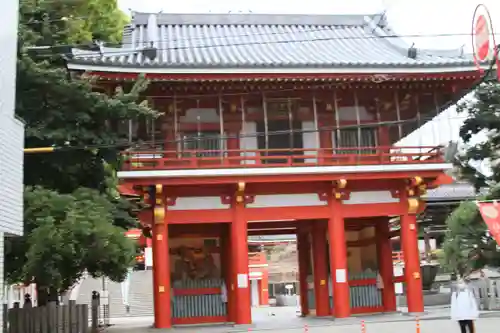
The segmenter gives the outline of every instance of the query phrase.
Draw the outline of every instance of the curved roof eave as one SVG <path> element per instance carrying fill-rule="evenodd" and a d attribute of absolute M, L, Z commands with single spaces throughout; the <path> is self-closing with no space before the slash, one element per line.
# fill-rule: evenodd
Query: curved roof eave
<path fill-rule="evenodd" d="M 202 67 L 187 66 L 177 67 L 153 66 L 141 66 L 109 64 L 94 64 L 74 62 L 68 62 L 68 69 L 77 71 L 100 72 L 118 73 L 141 74 L 163 74 L 167 75 L 178 74 L 194 75 L 215 74 L 303 74 L 379 74 L 435 74 L 440 73 L 444 74 L 463 73 L 478 74 L 478 68 L 473 64 L 467 63 L 418 66 L 410 66 L 378 65 L 330 67 L 297 66 L 289 67 Z"/>

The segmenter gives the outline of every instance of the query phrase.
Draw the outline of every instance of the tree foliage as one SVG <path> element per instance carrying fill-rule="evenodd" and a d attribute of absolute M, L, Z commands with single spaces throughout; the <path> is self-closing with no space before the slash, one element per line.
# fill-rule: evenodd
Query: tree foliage
<path fill-rule="evenodd" d="M 477 189 L 494 185 L 499 183 L 500 179 L 499 151 L 500 139 L 500 84 L 496 82 L 488 82 L 481 85 L 475 90 L 471 99 L 458 105 L 457 112 L 465 114 L 468 116 L 460 130 L 460 136 L 467 148 L 459 155 L 461 171 L 461 176 L 474 184 Z M 492 167 L 492 174 L 482 174 L 478 172 L 475 166 L 477 162 L 488 161 Z M 474 143 L 472 139 L 477 135 L 482 135 L 486 136 L 486 140 Z"/>
<path fill-rule="evenodd" d="M 33 45 L 84 44 L 96 40 L 114 43 L 121 43 L 123 28 L 129 21 L 127 16 L 119 10 L 116 0 L 68 0 L 64 1 L 44 0 L 24 0 L 20 2 L 21 41 L 28 41 Z"/>
<path fill-rule="evenodd" d="M 135 251 L 134 246 L 123 234 L 123 229 L 113 224 L 115 205 L 104 195 L 95 190 L 81 188 L 70 194 L 64 194 L 39 187 L 27 187 L 25 191 L 25 237 L 13 238 L 9 244 L 9 256 L 11 260 L 7 260 L 6 275 L 7 280 L 16 280 L 28 283 L 36 283 L 41 288 L 53 290 L 59 293 L 68 290 L 81 276 L 84 268 L 93 276 L 106 276 L 118 281 L 124 278 L 133 259 Z"/>
<path fill-rule="evenodd" d="M 465 144 L 465 148 L 458 157 L 458 164 L 460 171 L 460 177 L 470 182 L 477 189 L 487 189 L 487 194 L 481 197 L 480 200 L 489 200 L 500 199 L 500 167 L 499 163 L 500 125 L 500 84 L 491 82 L 480 85 L 475 91 L 471 99 L 458 105 L 457 109 L 458 113 L 467 113 L 468 116 L 460 130 L 460 136 Z M 488 234 L 486 225 L 481 216 L 475 203 L 469 202 L 463 202 L 448 218 L 446 222 L 448 227 L 444 245 L 444 263 L 449 268 L 462 275 L 466 275 L 473 270 L 489 266 L 500 266 L 500 252 L 494 239 Z M 486 160 L 491 166 L 491 172 L 478 172 L 477 164 Z M 473 144 L 472 139 L 476 135 L 485 135 L 487 139 Z"/>
<path fill-rule="evenodd" d="M 487 232 L 487 228 L 483 220 L 475 203 L 471 202 L 463 202 L 448 218 L 446 222 L 448 228 L 443 247 L 444 255 L 444 265 L 450 270 L 462 276 L 466 276 L 473 271 L 488 266 L 500 266 L 500 253 L 497 249 L 497 243 Z"/>
<path fill-rule="evenodd" d="M 142 207 L 118 197 L 116 189 L 117 182 L 115 173 L 120 163 L 118 152 L 123 139 L 110 124 L 141 116 L 154 117 L 156 113 L 140 100 L 140 95 L 147 86 L 147 82 L 141 78 L 129 92 L 119 88 L 110 96 L 93 90 L 94 83 L 92 77 L 71 77 L 62 65 L 61 56 L 57 54 L 45 59 L 34 58 L 26 51 L 33 45 L 51 46 L 70 43 L 84 43 L 94 39 L 119 42 L 125 15 L 117 10 L 116 0 L 77 0 L 61 1 L 28 0 L 21 2 L 20 17 L 16 112 L 26 123 L 25 143 L 27 147 L 63 146 L 68 148 L 55 153 L 25 155 L 25 236 L 7 239 L 5 247 L 5 273 L 9 282 L 36 282 L 39 289 L 39 304 L 45 293 L 56 294 L 65 291 L 86 271 L 95 276 L 105 275 L 116 281 L 122 280 L 134 256 L 134 244 L 124 236 L 124 229 L 137 226 L 136 212 Z"/>

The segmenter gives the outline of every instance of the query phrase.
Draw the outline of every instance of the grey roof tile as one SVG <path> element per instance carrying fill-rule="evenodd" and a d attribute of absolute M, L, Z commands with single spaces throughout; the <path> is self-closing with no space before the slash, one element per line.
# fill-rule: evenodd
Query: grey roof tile
<path fill-rule="evenodd" d="M 408 46 L 388 27 L 380 15 L 277 15 L 255 14 L 157 14 L 135 13 L 131 24 L 124 29 L 123 48 L 102 48 L 101 53 L 74 49 L 70 63 L 84 63 L 96 65 L 111 65 L 129 67 L 198 68 L 303 68 L 370 67 L 381 68 L 395 66 L 413 68 L 427 66 L 473 66 L 472 57 L 464 56 L 461 50 L 447 52 L 439 51 L 418 50 L 417 59 L 408 58 L 407 54 Z M 143 56 L 141 50 L 151 45 L 157 48 L 159 54 L 153 61 Z"/>
<path fill-rule="evenodd" d="M 429 190 L 427 194 L 424 196 L 424 200 L 428 202 L 436 201 L 457 200 L 472 200 L 476 198 L 478 194 L 476 192 L 474 188 L 471 184 L 463 182 L 455 182 L 455 183 L 443 185 L 435 189 Z"/>

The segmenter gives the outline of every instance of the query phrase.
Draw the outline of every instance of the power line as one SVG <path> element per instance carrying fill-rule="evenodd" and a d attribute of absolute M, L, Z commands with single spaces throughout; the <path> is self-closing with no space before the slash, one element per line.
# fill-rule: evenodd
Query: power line
<path fill-rule="evenodd" d="M 105 148 L 131 147 L 134 145 L 130 142 L 126 143 L 122 143 L 103 145 L 64 146 L 60 147 L 55 146 L 49 147 L 45 147 L 25 148 L 25 152 L 28 154 L 39 153 L 48 153 L 60 150 L 84 150 Z M 436 116 L 422 119 L 422 117 L 415 117 L 410 119 L 397 121 L 381 122 L 370 124 L 351 125 L 327 127 L 328 128 L 323 127 L 312 130 L 295 130 L 297 133 L 316 132 L 328 130 L 329 131 L 335 131 L 347 128 L 372 127 L 383 125 L 398 125 L 416 121 L 420 124 L 422 120 L 426 123 L 425 119 L 432 120 Z M 495 60 L 499 55 L 500 50 L 497 46 L 495 53 L 494 59 L 490 61 L 490 65 L 483 75 L 480 81 L 475 84 L 471 89 L 472 90 L 481 84 L 484 83 L 489 76 L 496 62 Z M 246 134 L 233 136 L 235 138 L 252 137 L 262 135 L 273 135 L 294 133 L 289 130 L 285 131 L 257 132 L 251 135 Z M 450 101 L 450 103 L 440 108 L 442 110 L 447 108 L 457 101 Z M 176 143 L 183 140 L 171 140 L 162 142 L 166 143 Z M 458 118 L 462 119 L 468 117 L 448 117 L 448 119 Z M 217 139 L 222 140 L 222 136 L 216 136 Z M 194 141 L 199 140 L 198 138 L 194 138 Z M 227 135 L 226 139 L 230 137 Z"/>

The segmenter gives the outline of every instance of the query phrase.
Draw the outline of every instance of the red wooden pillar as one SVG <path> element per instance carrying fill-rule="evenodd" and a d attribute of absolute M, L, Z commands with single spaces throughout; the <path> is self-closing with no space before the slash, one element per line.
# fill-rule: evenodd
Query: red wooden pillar
<path fill-rule="evenodd" d="M 310 263 L 310 255 L 309 234 L 302 230 L 297 233 L 297 247 L 298 253 L 299 275 L 300 298 L 301 312 L 301 316 L 306 316 L 309 314 L 308 295 L 308 284 L 307 279 L 309 271 Z"/>
<path fill-rule="evenodd" d="M 342 215 L 342 202 L 332 196 L 329 201 L 330 211 L 330 217 L 328 221 L 329 251 L 330 249 L 330 268 L 333 290 L 333 295 L 334 313 L 336 318 L 344 318 L 350 316 L 350 295 L 347 272 L 347 252 L 344 219 Z"/>
<path fill-rule="evenodd" d="M 382 296 L 384 311 L 388 312 L 392 312 L 396 311 L 396 300 L 394 278 L 392 255 L 392 249 L 391 244 L 389 223 L 388 219 L 383 219 L 377 222 L 376 226 L 377 250 L 377 256 L 379 271 L 383 283 Z"/>
<path fill-rule="evenodd" d="M 313 265 L 314 290 L 315 298 L 316 316 L 326 316 L 330 315 L 330 308 L 328 284 L 327 259 L 326 226 L 320 221 L 315 221 L 312 230 L 312 243 Z"/>
<path fill-rule="evenodd" d="M 245 216 L 245 204 L 242 202 L 237 202 L 235 197 L 232 204 L 233 216 L 233 220 L 231 224 L 231 257 L 233 269 L 232 285 L 231 287 L 234 291 L 235 302 L 232 311 L 234 311 L 234 324 L 251 324 L 251 313 L 250 292 L 248 275 L 249 271 L 247 229 L 247 222 Z"/>
<path fill-rule="evenodd" d="M 259 280 L 260 286 L 260 296 L 259 301 L 260 299 L 260 305 L 269 305 L 269 289 L 268 291 L 269 286 L 268 271 L 267 266 L 262 272 L 262 278 L 263 279 Z"/>
<path fill-rule="evenodd" d="M 420 265 L 420 256 L 418 246 L 418 229 L 415 214 L 405 214 L 401 216 L 401 237 L 405 267 L 405 278 L 407 290 L 408 313 L 420 313 L 424 311 L 423 294 Z"/>
<path fill-rule="evenodd" d="M 168 207 L 164 204 L 163 189 L 163 185 L 156 185 L 156 205 L 154 209 L 153 242 L 153 285 L 155 328 L 171 328 L 172 324 L 171 317 L 171 304 L 170 265 L 168 238 L 168 227 L 166 213 Z"/>

